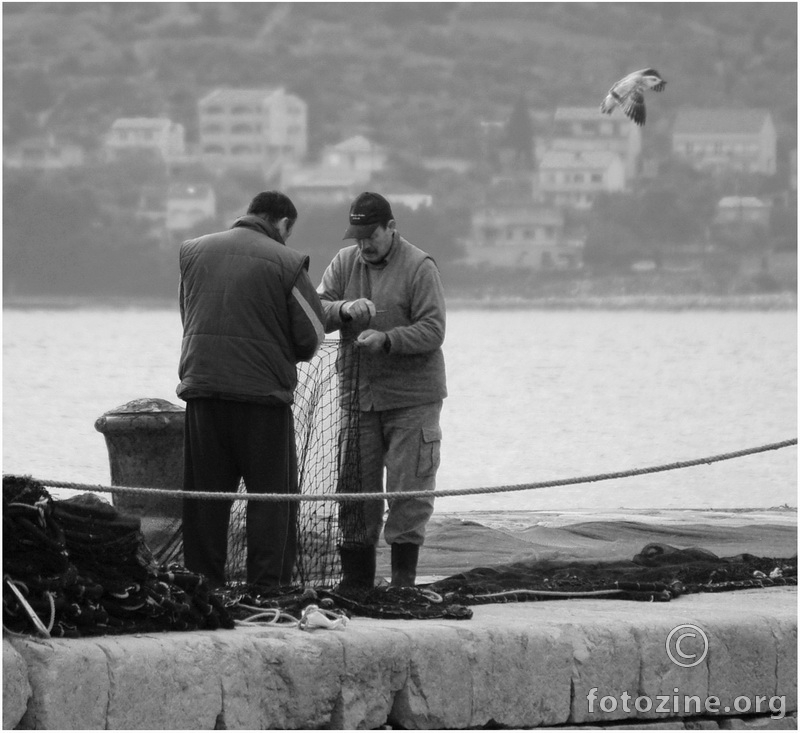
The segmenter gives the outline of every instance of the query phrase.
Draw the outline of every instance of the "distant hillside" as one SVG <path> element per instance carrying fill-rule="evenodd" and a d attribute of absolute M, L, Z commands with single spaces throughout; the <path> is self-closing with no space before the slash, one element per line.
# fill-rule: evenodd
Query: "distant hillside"
<path fill-rule="evenodd" d="M 91 148 L 98 145 L 115 117 L 137 115 L 165 115 L 185 125 L 189 142 L 197 139 L 196 100 L 215 86 L 265 87 L 282 85 L 308 101 L 312 151 L 360 131 L 391 147 L 412 154 L 474 156 L 480 145 L 478 119 L 505 119 L 521 92 L 532 106 L 545 112 L 559 105 L 596 105 L 619 75 L 642 66 L 655 66 L 669 82 L 666 93 L 654 100 L 647 131 L 659 132 L 681 106 L 764 106 L 773 112 L 783 147 L 796 145 L 797 6 L 791 3 L 7 3 L 3 4 L 4 76 L 4 142 L 8 144 L 42 129 Z"/>

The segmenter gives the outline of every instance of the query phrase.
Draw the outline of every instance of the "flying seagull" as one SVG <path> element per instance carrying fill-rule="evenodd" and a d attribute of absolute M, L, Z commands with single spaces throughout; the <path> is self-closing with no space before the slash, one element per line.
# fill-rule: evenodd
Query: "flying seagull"
<path fill-rule="evenodd" d="M 644 101 L 644 92 L 646 88 L 661 92 L 667 83 L 654 68 L 646 68 L 629 74 L 615 83 L 611 88 L 600 106 L 600 111 L 609 115 L 618 105 L 624 113 L 638 125 L 644 125 L 646 117 L 646 111 Z"/>

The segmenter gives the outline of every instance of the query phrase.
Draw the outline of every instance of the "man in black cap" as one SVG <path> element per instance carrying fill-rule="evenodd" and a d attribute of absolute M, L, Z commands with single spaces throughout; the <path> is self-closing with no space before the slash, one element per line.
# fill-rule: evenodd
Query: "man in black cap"
<path fill-rule="evenodd" d="M 439 422 L 443 399 L 447 393 L 442 345 L 445 334 L 445 300 L 439 272 L 434 259 L 399 235 L 389 202 L 377 193 L 363 192 L 352 203 L 345 239 L 354 239 L 356 244 L 341 249 L 327 268 L 318 291 L 326 317 L 325 332 L 339 330 L 344 343 L 354 343 L 360 356 L 356 389 L 359 408 L 359 444 L 361 460 L 361 491 L 369 493 L 382 492 L 385 467 L 387 493 L 434 490 L 440 455 L 441 431 Z M 411 498 L 391 501 L 383 538 L 391 546 L 392 586 L 406 587 L 415 585 L 419 549 L 424 541 L 426 525 L 433 511 L 433 498 Z M 342 586 L 373 587 L 375 577 L 376 549 L 383 523 L 383 500 L 363 502 L 367 539 L 349 537 L 347 525 L 343 525 L 344 539 L 340 549 L 343 573 Z"/>

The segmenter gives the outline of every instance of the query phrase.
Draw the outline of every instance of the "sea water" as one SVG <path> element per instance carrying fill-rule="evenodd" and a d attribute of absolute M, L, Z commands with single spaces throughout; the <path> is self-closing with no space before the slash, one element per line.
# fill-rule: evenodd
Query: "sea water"
<path fill-rule="evenodd" d="M 448 312 L 445 354 L 449 394 L 442 415 L 443 442 L 438 490 L 487 489 L 487 493 L 437 499 L 437 512 L 545 510 L 562 511 L 673 508 L 721 508 L 797 506 L 797 450 L 792 447 L 697 467 L 639 476 L 535 490 L 494 492 L 490 489 L 614 473 L 719 455 L 793 438 L 797 435 L 797 315 L 795 311 L 481 310 L 465 309 Z M 3 472 L 27 474 L 45 480 L 102 484 L 110 482 L 107 449 L 93 422 L 105 412 L 136 398 L 153 397 L 183 405 L 175 394 L 181 331 L 178 309 L 5 309 L 3 329 Z M 56 496 L 72 493 L 55 489 Z"/>

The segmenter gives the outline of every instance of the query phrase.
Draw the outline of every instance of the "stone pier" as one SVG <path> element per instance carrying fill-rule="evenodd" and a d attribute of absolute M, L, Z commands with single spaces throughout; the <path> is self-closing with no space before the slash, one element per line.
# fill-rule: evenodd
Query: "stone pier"
<path fill-rule="evenodd" d="M 44 640 L 6 635 L 3 644 L 3 729 L 369 729 L 389 726 L 416 729 L 575 727 L 612 727 L 626 724 L 663 729 L 797 728 L 797 588 L 781 588 L 683 596 L 668 603 L 581 599 L 475 606 L 473 620 L 388 621 L 353 617 L 342 630 L 241 626 L 233 630 L 95 637 L 75 640 Z M 666 644 L 672 631 L 682 625 L 686 634 L 677 652 Z"/>

